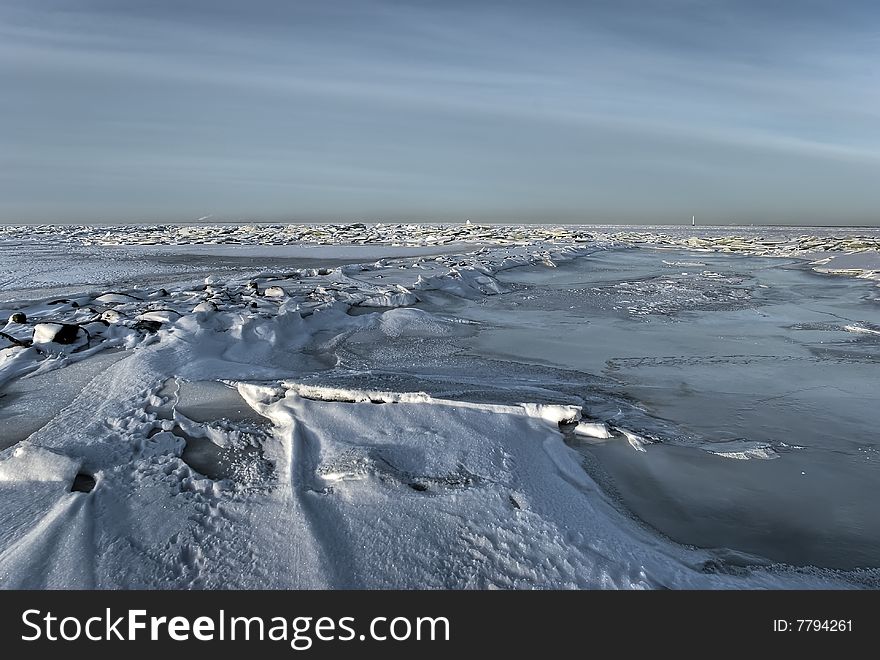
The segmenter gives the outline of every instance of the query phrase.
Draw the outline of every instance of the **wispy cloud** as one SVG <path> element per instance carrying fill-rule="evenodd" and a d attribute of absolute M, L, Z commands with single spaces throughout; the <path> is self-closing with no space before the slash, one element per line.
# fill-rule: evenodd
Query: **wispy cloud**
<path fill-rule="evenodd" d="M 880 87 L 875 62 L 880 60 L 880 12 L 869 3 L 700 1 L 563 3 L 431 3 L 382 0 L 319 3 L 255 2 L 9 1 L 0 8 L 0 120 L 7 129 L 0 137 L 0 193 L 0 219 L 39 219 L 42 200 L 23 197 L 22 191 L 44 190 L 54 214 L 67 201 L 71 219 L 124 212 L 126 195 L 131 196 L 131 216 L 143 216 L 141 189 L 153 191 L 151 215 L 172 217 L 204 208 L 205 190 L 217 186 L 221 213 L 326 214 L 405 213 L 436 220 L 465 211 L 496 217 L 524 210 L 586 219 L 664 219 L 694 206 L 709 213 L 732 201 L 723 184 L 737 190 L 736 211 L 749 219 L 869 221 L 880 203 L 877 186 L 866 183 L 880 175 Z M 101 205 L 102 185 L 113 204 Z"/>

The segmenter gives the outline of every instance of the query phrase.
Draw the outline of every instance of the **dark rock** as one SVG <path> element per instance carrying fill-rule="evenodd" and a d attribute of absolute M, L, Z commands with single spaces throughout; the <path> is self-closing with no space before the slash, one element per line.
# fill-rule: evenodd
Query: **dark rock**
<path fill-rule="evenodd" d="M 94 477 L 85 473 L 77 473 L 71 486 L 71 492 L 79 492 L 88 493 L 92 491 L 96 485 L 96 481 Z"/>
<path fill-rule="evenodd" d="M 156 333 L 161 328 L 162 324 L 161 322 L 152 320 L 140 320 L 134 324 L 134 329 L 140 331 L 144 331 L 148 333 Z"/>
<path fill-rule="evenodd" d="M 34 328 L 34 342 L 39 344 L 51 342 L 66 345 L 75 344 L 81 337 L 81 327 L 75 324 L 55 323 L 39 323 Z"/>
<path fill-rule="evenodd" d="M 79 335 L 80 329 L 78 325 L 68 324 L 61 324 L 61 329 L 56 334 L 53 341 L 60 344 L 71 344 L 76 341 Z"/>
<path fill-rule="evenodd" d="M 26 315 L 22 312 L 14 312 L 9 318 L 9 322 L 14 323 L 19 323 L 21 324 L 26 323 L 27 319 Z"/>

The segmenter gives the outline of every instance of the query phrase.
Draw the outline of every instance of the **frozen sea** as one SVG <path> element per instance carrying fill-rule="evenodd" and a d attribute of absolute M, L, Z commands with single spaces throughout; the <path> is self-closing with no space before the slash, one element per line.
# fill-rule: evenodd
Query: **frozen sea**
<path fill-rule="evenodd" d="M 880 485 L 880 410 L 877 406 L 880 314 L 875 286 L 864 281 L 819 275 L 791 259 L 689 254 L 677 251 L 642 249 L 568 263 L 550 272 L 526 268 L 500 278 L 512 288 L 508 301 L 492 297 L 464 316 L 486 323 L 472 350 L 477 354 L 576 370 L 598 376 L 610 395 L 586 407 L 591 416 L 630 426 L 654 441 L 641 453 L 620 442 L 580 445 L 624 504 L 637 516 L 677 541 L 705 547 L 731 547 L 783 562 L 845 568 L 880 565 L 880 523 L 874 504 Z M 767 460 L 731 460 L 724 455 L 745 447 L 767 448 Z M 609 407 L 609 402 L 619 397 L 632 406 Z"/>
<path fill-rule="evenodd" d="M 0 584 L 10 587 L 629 588 L 877 587 L 880 570 L 880 523 L 874 504 L 880 495 L 880 408 L 876 405 L 880 354 L 880 230 L 860 228 L 669 228 L 356 225 L 332 227 L 276 226 L 5 229 L 0 235 L 0 317 L 24 316 L 0 329 Z"/>

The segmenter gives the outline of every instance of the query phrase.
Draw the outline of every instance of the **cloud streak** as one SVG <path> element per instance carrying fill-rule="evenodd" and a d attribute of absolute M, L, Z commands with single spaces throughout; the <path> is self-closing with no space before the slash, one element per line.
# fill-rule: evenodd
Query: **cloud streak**
<path fill-rule="evenodd" d="M 497 220 L 670 221 L 694 212 L 723 221 L 865 223 L 878 221 L 880 160 L 880 87 L 874 62 L 880 61 L 880 14 L 870 4 L 848 3 L 845 10 L 826 2 L 768 3 L 681 0 L 667 2 L 525 3 L 329 2 L 306 7 L 286 2 L 111 2 L 14 0 L 0 7 L 0 82 L 7 91 L 0 112 L 5 131 L 0 137 L 0 221 L 170 219 L 213 213 L 215 217 L 456 219 L 460 215 Z"/>

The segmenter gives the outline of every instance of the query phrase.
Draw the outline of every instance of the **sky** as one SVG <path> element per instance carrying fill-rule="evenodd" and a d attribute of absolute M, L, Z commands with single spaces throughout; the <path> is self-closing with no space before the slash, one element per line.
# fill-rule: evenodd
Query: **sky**
<path fill-rule="evenodd" d="M 880 2 L 785 0 L 412 1 L 394 0 L 2 0 L 0 12 L 0 223 L 44 223 L 226 221 L 481 221 L 675 224 L 696 215 L 700 223 L 880 225 Z"/>

